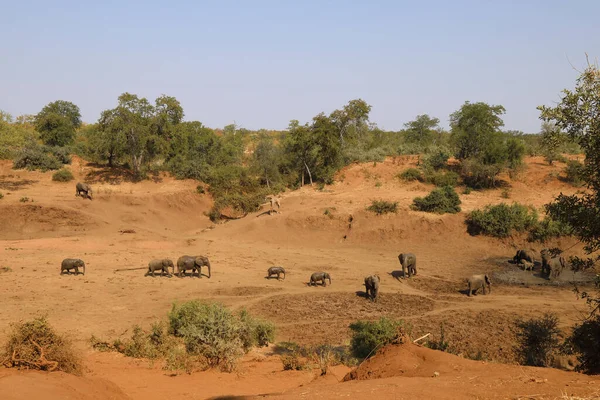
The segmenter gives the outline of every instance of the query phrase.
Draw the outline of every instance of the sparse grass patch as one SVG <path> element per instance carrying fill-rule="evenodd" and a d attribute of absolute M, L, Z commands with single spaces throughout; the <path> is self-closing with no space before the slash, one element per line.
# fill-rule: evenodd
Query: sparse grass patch
<path fill-rule="evenodd" d="M 21 197 L 19 201 L 25 203 L 25 202 L 29 202 L 30 200 L 29 198 L 25 196 L 26 197 Z"/>
<path fill-rule="evenodd" d="M 2 266 L 1 268 L 0 266 L 0 273 L 3 273 L 12 272 L 12 268 L 6 266 Z"/>
<path fill-rule="evenodd" d="M 501 193 L 501 197 L 505 199 L 509 199 L 511 194 L 509 189 L 508 188 L 504 188 Z"/>
<path fill-rule="evenodd" d="M 461 202 L 459 197 L 454 188 L 450 186 L 448 186 L 441 188 L 437 188 L 433 190 L 426 196 L 422 198 L 420 197 L 415 198 L 411 207 L 414 210 L 441 214 L 448 213 L 457 213 L 461 211 L 460 206 Z"/>
<path fill-rule="evenodd" d="M 9 367 L 54 371 L 61 371 L 73 374 L 80 374 L 82 369 L 81 359 L 74 349 L 70 340 L 65 336 L 58 334 L 43 316 L 30 321 L 13 324 L 7 340 L 2 350 L 0 358 L 5 359 L 4 366 Z"/>
<path fill-rule="evenodd" d="M 65 168 L 62 168 L 54 173 L 52 177 L 53 182 L 54 181 L 61 182 L 66 182 L 71 181 L 75 178 L 74 177 L 71 171 Z"/>
<path fill-rule="evenodd" d="M 0 191 L 0 199 L 3 199 L 4 197 L 4 196 Z"/>
<path fill-rule="evenodd" d="M 378 215 L 381 215 L 389 213 L 397 213 L 398 209 L 398 202 L 393 202 L 382 200 L 373 200 L 371 205 L 366 209 Z"/>
<path fill-rule="evenodd" d="M 425 181 L 433 184 L 436 186 L 441 187 L 450 186 L 454 187 L 458 185 L 460 180 L 460 176 L 456 173 L 452 171 L 444 171 L 446 172 L 438 171 L 431 171 L 425 174 Z"/>
<path fill-rule="evenodd" d="M 519 232 L 524 232 L 537 225 L 538 215 L 535 209 L 518 203 L 514 203 L 510 206 L 504 203 L 496 205 L 488 205 L 482 210 L 473 210 L 467 217 L 466 222 L 468 232 L 472 235 L 476 235 L 480 234 L 502 238 L 510 236 L 514 231 Z"/>
<path fill-rule="evenodd" d="M 206 193 L 205 188 L 201 185 L 197 185 L 196 190 L 198 194 L 204 194 Z"/>

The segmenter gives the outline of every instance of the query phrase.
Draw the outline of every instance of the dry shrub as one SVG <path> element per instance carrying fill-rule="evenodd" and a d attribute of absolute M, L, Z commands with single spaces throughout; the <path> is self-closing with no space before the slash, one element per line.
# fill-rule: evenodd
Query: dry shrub
<path fill-rule="evenodd" d="M 82 370 L 81 358 L 74 349 L 70 340 L 64 336 L 59 334 L 52 328 L 44 317 L 39 317 L 31 321 L 12 324 L 12 329 L 2 352 L 3 365 L 10 367 L 51 371 L 62 371 L 73 374 L 80 374 Z"/>

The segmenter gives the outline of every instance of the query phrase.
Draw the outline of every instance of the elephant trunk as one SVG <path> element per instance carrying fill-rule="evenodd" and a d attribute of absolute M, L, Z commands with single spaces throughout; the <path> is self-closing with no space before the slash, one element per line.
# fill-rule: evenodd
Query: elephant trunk
<path fill-rule="evenodd" d="M 84 262 L 82 267 L 83 271 L 83 275 L 85 275 L 85 269 L 86 267 Z"/>
<path fill-rule="evenodd" d="M 208 278 L 211 278 L 211 267 L 210 262 L 207 258 L 206 265 L 208 269 Z"/>

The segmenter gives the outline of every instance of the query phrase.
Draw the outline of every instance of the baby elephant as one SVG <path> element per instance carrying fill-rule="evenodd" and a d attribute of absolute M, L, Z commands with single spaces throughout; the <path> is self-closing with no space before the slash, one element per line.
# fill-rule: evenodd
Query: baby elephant
<path fill-rule="evenodd" d="M 329 284 L 331 284 L 331 278 L 328 272 L 316 272 L 311 275 L 309 285 L 314 286 L 318 283 L 316 282 L 322 282 L 322 286 L 326 286 L 326 282 L 327 278 L 329 280 Z"/>
<path fill-rule="evenodd" d="M 169 272 L 169 266 L 175 274 L 174 267 L 175 269 L 173 262 L 169 259 L 155 259 L 150 261 L 148 265 L 148 270 L 145 275 L 146 276 L 150 275 L 155 276 L 155 271 L 161 271 L 161 276 L 166 275 L 170 277 L 172 276 Z"/>
<path fill-rule="evenodd" d="M 377 275 L 372 275 L 370 276 L 369 276 L 364 279 L 364 283 L 367 297 L 374 301 L 376 300 L 378 294 L 380 282 L 380 277 Z"/>
<path fill-rule="evenodd" d="M 79 268 L 82 268 L 82 274 L 85 275 L 85 263 L 80 259 L 75 259 L 67 258 L 62 261 L 61 266 L 61 270 L 60 274 L 62 275 L 65 271 L 70 274 L 70 270 L 74 269 L 75 270 L 75 274 L 79 274 Z"/>
<path fill-rule="evenodd" d="M 491 292 L 491 282 L 487 274 L 482 275 L 474 275 L 467 279 L 468 287 L 468 296 L 471 296 L 472 292 L 477 292 L 481 288 L 485 296 L 485 290 L 487 285 L 488 293 L 489 295 Z"/>
<path fill-rule="evenodd" d="M 279 266 L 273 266 L 268 269 L 268 274 L 267 279 L 270 279 L 273 275 L 277 275 L 277 279 L 280 280 L 280 275 L 283 274 L 283 280 L 285 280 L 285 270 L 283 267 Z"/>
<path fill-rule="evenodd" d="M 92 200 L 92 188 L 88 185 L 84 183 L 78 182 L 76 185 L 76 196 L 80 196 L 82 192 L 86 195 L 81 197 L 86 197 Z"/>

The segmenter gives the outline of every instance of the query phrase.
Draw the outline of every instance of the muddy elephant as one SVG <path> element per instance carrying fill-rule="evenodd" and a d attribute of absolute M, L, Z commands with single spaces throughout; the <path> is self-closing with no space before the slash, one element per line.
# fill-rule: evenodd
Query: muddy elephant
<path fill-rule="evenodd" d="M 546 251 L 542 251 L 542 274 L 545 274 L 548 278 L 552 280 L 557 279 L 561 275 L 563 271 L 568 265 L 564 257 L 560 256 L 555 257 L 551 257 L 550 253 Z"/>
<path fill-rule="evenodd" d="M 92 200 L 92 188 L 88 185 L 84 183 L 78 182 L 76 185 L 76 196 L 80 196 L 82 192 L 86 195 L 81 197 L 86 197 Z"/>
<path fill-rule="evenodd" d="M 177 273 L 179 277 L 182 277 L 182 273 L 184 276 L 186 271 L 191 270 L 193 277 L 194 272 L 198 271 L 198 277 L 202 277 L 201 268 L 205 265 L 208 269 L 208 278 L 212 277 L 211 276 L 211 266 L 208 257 L 204 256 L 189 256 L 185 255 L 180 257 L 177 261 Z"/>
<path fill-rule="evenodd" d="M 172 275 L 169 271 L 169 267 L 171 268 L 174 275 L 175 271 L 175 267 L 171 259 L 155 259 L 150 261 L 148 265 L 148 269 L 145 275 L 146 276 L 150 275 L 154 277 L 156 271 L 161 271 L 161 276 L 166 275 L 170 277 Z"/>
<path fill-rule="evenodd" d="M 283 280 L 285 280 L 285 275 L 286 273 L 284 268 L 280 266 L 273 266 L 268 269 L 268 274 L 267 279 L 269 279 L 273 276 L 276 275 L 278 280 L 280 279 L 280 275 L 284 274 L 283 275 Z"/>
<path fill-rule="evenodd" d="M 516 264 L 520 264 L 523 260 L 527 261 L 532 264 L 535 265 L 536 259 L 536 255 L 534 251 L 532 250 L 525 249 L 521 249 L 516 252 L 516 254 L 513 258 L 514 263 Z"/>
<path fill-rule="evenodd" d="M 468 289 L 468 296 L 470 297 L 474 291 L 475 294 L 481 287 L 484 296 L 486 293 L 486 286 L 489 294 L 491 293 L 491 282 L 489 276 L 486 274 L 482 274 L 480 275 L 473 275 L 467 279 Z"/>
<path fill-rule="evenodd" d="M 331 284 L 331 278 L 329 273 L 325 272 L 316 272 L 311 275 L 309 285 L 313 286 L 318 284 L 317 283 L 317 282 L 321 282 L 323 286 L 326 286 L 326 280 L 329 280 L 329 284 Z"/>
<path fill-rule="evenodd" d="M 373 301 L 375 301 L 378 295 L 380 283 L 380 277 L 377 275 L 370 275 L 372 276 L 365 277 L 364 280 L 366 295 L 369 298 Z"/>
<path fill-rule="evenodd" d="M 417 274 L 416 263 L 416 256 L 412 253 L 401 253 L 398 257 L 399 261 L 402 266 L 403 276 L 404 278 L 409 277 Z"/>
<path fill-rule="evenodd" d="M 75 274 L 79 274 L 79 268 L 82 268 L 82 274 L 85 275 L 85 263 L 81 259 L 77 259 L 67 258 L 62 261 L 61 266 L 61 271 L 60 273 L 61 275 L 66 272 L 71 274 L 70 270 L 74 269 L 75 270 Z"/>

